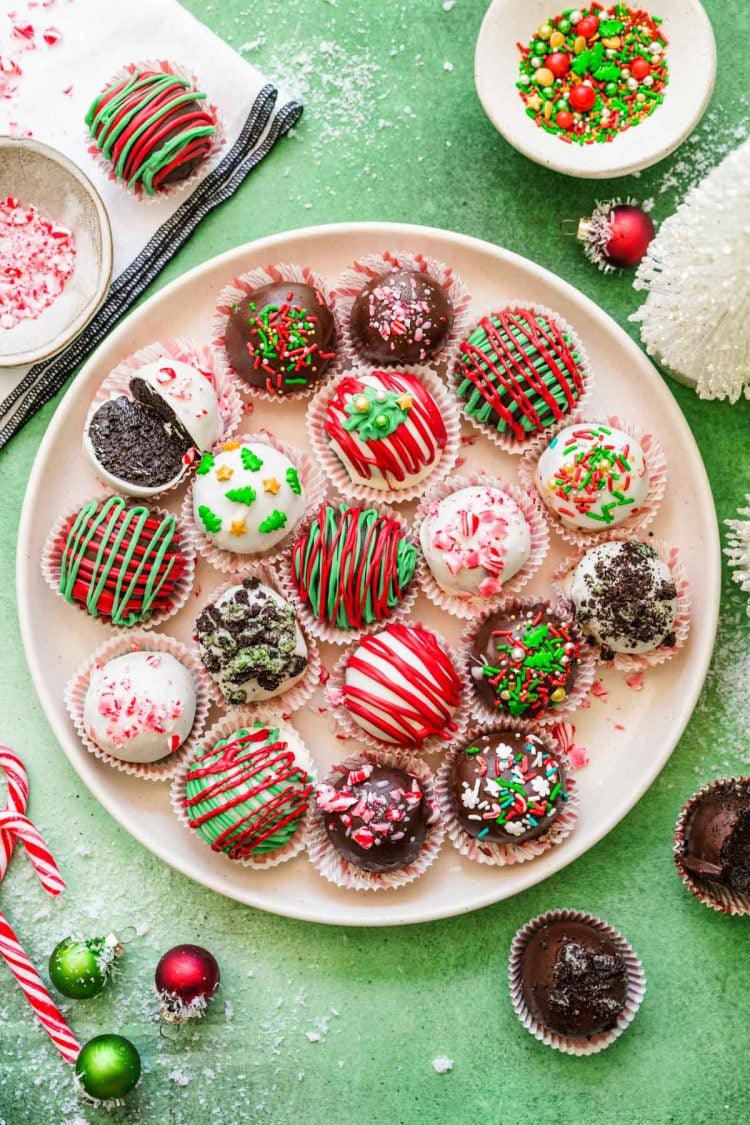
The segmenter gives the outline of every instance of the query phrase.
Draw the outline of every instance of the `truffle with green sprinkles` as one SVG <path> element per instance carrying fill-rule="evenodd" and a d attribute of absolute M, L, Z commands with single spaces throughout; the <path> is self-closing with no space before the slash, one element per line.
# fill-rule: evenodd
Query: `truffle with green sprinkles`
<path fill-rule="evenodd" d="M 567 617 L 541 601 L 525 607 L 511 605 L 498 613 L 492 614 L 480 625 L 471 644 L 470 657 L 472 683 L 478 699 L 489 709 L 502 715 L 534 719 L 561 706 L 576 682 L 582 640 L 571 613 Z"/>
<path fill-rule="evenodd" d="M 542 735 L 513 731 L 500 731 L 483 734 L 457 752 L 451 768 L 450 794 L 451 810 L 462 830 L 474 839 L 492 844 L 518 844 L 544 836 L 568 800 L 564 764 Z"/>
<path fill-rule="evenodd" d="M 611 142 L 621 134 L 647 119 L 663 101 L 668 81 L 667 41 L 658 18 L 641 9 L 618 3 L 605 10 L 601 4 L 596 3 L 579 9 L 568 9 L 540 24 L 528 45 L 519 44 L 521 59 L 517 86 L 527 114 L 540 128 L 566 142 L 582 145 Z"/>
<path fill-rule="evenodd" d="M 280 281 L 261 286 L 239 302 L 230 312 L 225 329 L 225 343 L 228 360 L 238 375 L 250 386 L 276 396 L 287 396 L 305 392 L 321 380 L 335 357 L 336 335 L 334 318 L 320 294 L 311 284 Z"/>
<path fill-rule="evenodd" d="M 455 372 L 456 393 L 463 403 L 464 412 L 478 424 L 489 426 L 514 446 L 519 448 L 570 413 L 584 394 L 585 382 L 581 356 L 568 332 L 552 318 L 541 314 L 532 308 L 512 307 L 484 317 L 460 346 Z"/>

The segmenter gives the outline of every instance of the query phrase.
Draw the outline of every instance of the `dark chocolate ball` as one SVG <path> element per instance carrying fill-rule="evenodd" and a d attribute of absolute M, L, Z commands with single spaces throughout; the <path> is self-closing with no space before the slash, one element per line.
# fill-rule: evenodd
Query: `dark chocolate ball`
<path fill-rule="evenodd" d="M 303 392 L 323 377 L 335 355 L 336 334 L 333 315 L 313 286 L 296 282 L 279 282 L 260 287 L 242 300 L 229 315 L 225 329 L 226 348 L 229 361 L 239 375 L 250 385 L 278 395 L 290 395 Z"/>
<path fill-rule="evenodd" d="M 358 867 L 371 872 L 388 872 L 405 868 L 418 857 L 426 835 L 428 820 L 428 807 L 420 782 L 414 774 L 396 766 L 378 765 L 364 760 L 353 769 L 342 767 L 341 772 L 318 787 L 316 799 L 324 814 L 326 832 L 332 844 L 345 859 Z"/>
<path fill-rule="evenodd" d="M 418 363 L 430 358 L 442 347 L 453 325 L 454 309 L 443 287 L 423 273 L 409 269 L 400 269 L 380 275 L 367 283 L 356 297 L 351 310 L 350 327 L 354 343 L 362 357 L 374 363 Z"/>
<path fill-rule="evenodd" d="M 580 636 L 572 618 L 559 614 L 541 602 L 524 609 L 512 609 L 489 616 L 477 632 L 471 647 L 471 672 L 474 689 L 482 702 L 488 707 L 502 714 L 531 719 L 554 709 L 564 702 L 576 680 L 580 650 Z"/>
<path fill-rule="evenodd" d="M 739 781 L 730 780 L 697 798 L 686 819 L 684 828 L 682 853 L 678 857 L 678 863 L 699 879 L 722 885 L 740 894 L 750 894 L 750 785 Z"/>
<path fill-rule="evenodd" d="M 572 1038 L 584 1038 L 613 1028 L 625 1006 L 628 985 L 627 968 L 622 955 L 612 940 L 589 923 L 578 921 L 558 921 L 544 925 L 532 935 L 522 953 L 521 972 L 523 996 L 532 1015 L 548 1029 Z"/>
<path fill-rule="evenodd" d="M 467 743 L 458 753 L 452 771 L 451 782 L 454 812 L 461 827 L 469 836 L 489 843 L 516 844 L 542 836 L 559 813 L 567 800 L 565 771 L 562 764 L 541 736 L 508 731 L 484 734 Z"/>

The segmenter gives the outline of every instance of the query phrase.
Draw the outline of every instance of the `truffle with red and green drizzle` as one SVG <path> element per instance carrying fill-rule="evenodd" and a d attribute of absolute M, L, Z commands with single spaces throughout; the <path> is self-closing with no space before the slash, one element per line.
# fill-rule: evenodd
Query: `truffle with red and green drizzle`
<path fill-rule="evenodd" d="M 513 307 L 483 317 L 460 347 L 455 373 L 456 392 L 468 417 L 481 424 L 489 426 L 520 447 L 568 415 L 584 394 L 585 384 L 581 355 L 569 333 L 552 318 L 531 308 Z"/>
<path fill-rule="evenodd" d="M 576 680 L 582 639 L 571 614 L 567 615 L 539 602 L 527 607 L 510 607 L 489 616 L 480 627 L 473 638 L 470 655 L 471 677 L 475 692 L 482 703 L 501 714 L 528 719 L 534 719 L 564 703 Z"/>
<path fill-rule="evenodd" d="M 559 814 L 568 798 L 564 765 L 541 735 L 513 731 L 486 733 L 467 743 L 457 754 L 451 769 L 451 804 L 458 823 L 465 833 L 475 839 L 493 844 L 516 844 L 542 837 Z"/>
<path fill-rule="evenodd" d="M 248 858 L 260 859 L 288 845 L 301 829 L 313 790 L 313 766 L 300 741 L 279 729 L 257 722 L 250 728 L 240 728 L 201 754 L 192 762 L 186 775 L 183 802 L 190 826 L 215 852 L 222 852 L 235 861 Z"/>
<path fill-rule="evenodd" d="M 240 377 L 249 385 L 277 396 L 285 396 L 303 393 L 322 379 L 335 357 L 336 333 L 333 315 L 320 294 L 311 284 L 289 281 L 279 281 L 262 286 L 250 293 L 233 307 L 227 320 L 225 331 L 225 346 L 229 362 Z"/>

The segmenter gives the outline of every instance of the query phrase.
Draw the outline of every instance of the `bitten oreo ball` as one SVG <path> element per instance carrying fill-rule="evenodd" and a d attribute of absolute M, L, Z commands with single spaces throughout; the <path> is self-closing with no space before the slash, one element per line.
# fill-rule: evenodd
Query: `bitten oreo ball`
<path fill-rule="evenodd" d="M 355 299 L 351 311 L 350 328 L 355 347 L 362 357 L 372 363 L 419 363 L 431 358 L 443 345 L 453 325 L 454 310 L 445 289 L 425 274 L 411 269 L 399 269 L 379 275 L 366 284 Z"/>

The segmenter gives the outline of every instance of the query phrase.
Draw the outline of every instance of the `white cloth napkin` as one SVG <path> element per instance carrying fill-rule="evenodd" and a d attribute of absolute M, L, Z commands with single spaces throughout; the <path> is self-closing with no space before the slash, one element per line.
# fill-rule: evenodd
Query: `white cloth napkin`
<path fill-rule="evenodd" d="M 111 222 L 114 246 L 113 284 L 104 306 L 75 342 L 52 360 L 34 367 L 0 372 L 0 449 L 59 388 L 77 365 L 89 354 L 193 231 L 202 217 L 230 195 L 279 138 L 293 126 L 302 111 L 299 103 L 283 97 L 267 79 L 173 0 L 58 0 L 45 7 L 41 2 L 28 7 L 20 0 L 16 10 L 16 23 L 33 25 L 37 48 L 30 51 L 16 34 L 9 45 L 22 69 L 14 98 L 0 102 L 0 132 L 31 132 L 34 138 L 60 149 L 83 169 L 103 198 Z M 83 119 L 92 99 L 125 64 L 167 59 L 195 73 L 199 86 L 218 109 L 227 141 L 218 156 L 207 162 L 194 189 L 166 199 L 140 200 L 111 180 L 87 150 L 88 139 Z M 51 26 L 61 31 L 61 39 L 52 47 L 42 42 L 43 30 Z M 8 45 L 0 43 L 0 56 Z"/>

